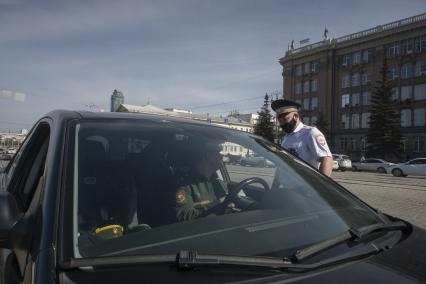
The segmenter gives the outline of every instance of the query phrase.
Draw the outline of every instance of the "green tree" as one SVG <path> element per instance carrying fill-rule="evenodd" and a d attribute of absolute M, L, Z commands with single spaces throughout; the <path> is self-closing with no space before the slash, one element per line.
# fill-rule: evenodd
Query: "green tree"
<path fill-rule="evenodd" d="M 269 109 L 270 102 L 270 98 L 266 92 L 264 99 L 264 103 L 261 109 L 258 113 L 259 117 L 257 122 L 254 127 L 254 132 L 255 134 L 263 137 L 268 140 L 272 142 L 274 141 L 274 124 L 272 121 L 272 117 L 271 113 Z"/>
<path fill-rule="evenodd" d="M 377 83 L 371 99 L 371 112 L 369 125 L 370 125 L 367 136 L 367 155 L 387 159 L 400 158 L 400 155 L 402 148 L 400 128 L 400 115 L 391 99 L 392 95 L 392 89 L 390 80 L 388 78 L 388 67 L 386 58 L 385 58 L 382 65 L 381 72 L 381 79 L 376 81 Z"/>
<path fill-rule="evenodd" d="M 314 124 L 324 135 L 328 135 L 328 128 L 329 124 L 325 116 L 322 112 L 319 112 L 317 120 Z"/>

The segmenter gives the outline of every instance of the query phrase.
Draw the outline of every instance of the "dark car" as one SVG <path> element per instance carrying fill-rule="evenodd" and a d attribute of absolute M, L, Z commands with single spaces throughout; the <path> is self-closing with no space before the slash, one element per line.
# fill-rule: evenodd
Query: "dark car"
<path fill-rule="evenodd" d="M 383 214 L 363 202 L 332 180 L 275 145 L 255 135 L 202 123 L 170 117 L 133 114 L 54 111 L 39 120 L 2 175 L 0 199 L 0 246 L 3 250 L 0 275 L 5 283 L 227 283 L 417 283 L 426 281 L 426 231 L 397 218 Z M 241 146 L 244 152 L 256 153 L 275 164 L 273 168 L 252 168 L 224 163 L 220 155 L 223 145 L 228 142 Z"/>

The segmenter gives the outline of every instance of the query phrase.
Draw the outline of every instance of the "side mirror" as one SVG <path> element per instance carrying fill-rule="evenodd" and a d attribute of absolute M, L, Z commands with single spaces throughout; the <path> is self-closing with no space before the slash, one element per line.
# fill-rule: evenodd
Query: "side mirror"
<path fill-rule="evenodd" d="M 18 220 L 20 220 L 23 215 L 18 206 L 14 197 L 8 192 L 0 192 L 0 248 L 11 248 L 10 243 L 11 239 L 10 238 L 11 232 Z"/>

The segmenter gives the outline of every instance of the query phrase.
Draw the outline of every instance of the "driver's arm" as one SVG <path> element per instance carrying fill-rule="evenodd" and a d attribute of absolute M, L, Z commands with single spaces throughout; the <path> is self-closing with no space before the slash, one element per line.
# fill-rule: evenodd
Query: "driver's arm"
<path fill-rule="evenodd" d="M 200 217 L 206 216 L 216 212 L 217 208 L 216 206 L 222 202 L 213 195 L 209 198 L 205 198 L 206 193 L 199 192 L 196 187 L 192 188 L 189 186 L 184 186 L 179 188 L 176 192 L 176 203 L 175 207 L 176 217 L 177 221 L 185 221 L 194 219 Z M 194 201 L 193 195 L 193 191 L 195 191 L 204 198 L 198 201 Z"/>

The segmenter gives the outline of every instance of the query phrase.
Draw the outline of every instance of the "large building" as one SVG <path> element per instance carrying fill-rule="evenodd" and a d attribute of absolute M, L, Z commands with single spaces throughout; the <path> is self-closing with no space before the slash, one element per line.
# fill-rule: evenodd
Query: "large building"
<path fill-rule="evenodd" d="M 121 104 L 124 104 L 124 96 L 122 92 L 117 90 L 114 90 L 112 95 L 111 96 L 111 107 L 110 111 L 115 113 Z"/>
<path fill-rule="evenodd" d="M 298 102 L 302 105 L 304 122 L 314 125 L 320 115 L 324 115 L 328 124 L 329 142 L 333 152 L 349 154 L 355 159 L 365 155 L 366 145 L 366 137 L 369 125 L 370 105 L 370 99 L 376 84 L 376 80 L 380 79 L 380 70 L 385 56 L 389 66 L 389 77 L 392 82 L 393 90 L 393 100 L 401 116 L 401 130 L 403 137 L 404 152 L 402 158 L 426 157 L 425 149 L 426 129 L 425 123 L 426 115 L 426 13 L 413 17 L 382 25 L 366 30 L 334 39 L 329 39 L 326 32 L 322 41 L 295 49 L 292 44 L 284 57 L 278 60 L 283 67 L 283 91 L 284 97 Z"/>

